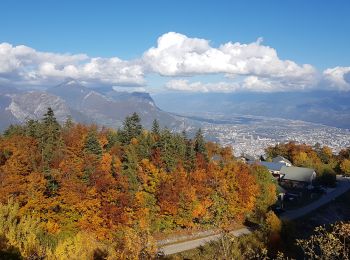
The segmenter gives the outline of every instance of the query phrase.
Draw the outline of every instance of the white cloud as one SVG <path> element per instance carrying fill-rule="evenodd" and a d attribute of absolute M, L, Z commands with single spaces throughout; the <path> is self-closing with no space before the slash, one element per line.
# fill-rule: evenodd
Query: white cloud
<path fill-rule="evenodd" d="M 46 52 L 40 52 L 26 46 L 13 46 L 7 43 L 2 43 L 0 46 L 0 78 L 7 79 L 13 81 L 17 84 L 27 84 L 38 85 L 59 83 L 66 78 L 72 78 L 83 81 L 87 83 L 117 84 L 144 85 L 144 77 L 142 65 L 134 61 L 124 61 L 116 57 L 110 58 L 91 58 L 84 54 L 70 55 L 72 54 L 58 54 Z"/>
<path fill-rule="evenodd" d="M 260 78 L 256 76 L 249 76 L 244 78 L 240 81 L 229 82 L 225 81 L 221 81 L 214 83 L 204 83 L 199 81 L 191 82 L 186 79 L 181 79 L 171 80 L 166 83 L 165 86 L 168 90 L 182 91 L 189 92 L 204 92 L 202 93 L 211 92 L 226 93 L 238 91 L 255 91 L 264 92 L 287 91 L 296 91 L 305 90 L 306 88 L 298 84 L 294 85 L 289 82 L 283 82 L 266 78 Z"/>
<path fill-rule="evenodd" d="M 142 87 L 125 87 L 117 86 L 113 86 L 112 89 L 118 92 L 130 92 L 128 93 L 137 92 L 147 92 L 146 88 Z"/>
<path fill-rule="evenodd" d="M 158 37 L 157 46 L 151 48 L 144 53 L 143 60 L 146 65 L 148 70 L 164 76 L 189 76 L 205 74 L 221 74 L 230 79 L 234 79 L 238 77 L 243 78 L 242 82 L 235 82 L 229 83 L 223 82 L 204 84 L 206 83 L 189 83 L 189 81 L 181 80 L 170 81 L 166 86 L 169 89 L 200 91 L 232 91 L 239 90 L 274 91 L 301 90 L 314 87 L 318 83 L 319 77 L 318 73 L 314 67 L 308 64 L 299 65 L 291 60 L 281 60 L 278 56 L 276 50 L 268 46 L 262 45 L 262 37 L 256 41 L 248 44 L 234 43 L 230 42 L 223 44 L 216 48 L 210 46 L 209 40 L 188 37 L 178 33 L 170 32 Z"/>
<path fill-rule="evenodd" d="M 216 47 L 211 46 L 210 41 L 205 39 L 191 38 L 179 33 L 169 32 L 159 37 L 156 46 L 146 50 L 140 59 L 133 60 L 122 60 L 116 57 L 109 58 L 91 57 L 84 54 L 63 54 L 47 52 L 41 52 L 26 46 L 14 46 L 8 43 L 0 43 L 0 84 L 9 83 L 25 86 L 29 85 L 48 86 L 60 83 L 67 78 L 72 78 L 88 84 L 95 84 L 144 87 L 146 83 L 145 76 L 154 73 L 164 77 L 168 77 L 169 81 L 166 85 L 167 89 L 187 91 L 213 92 L 258 91 L 270 92 L 275 91 L 296 91 L 315 88 L 325 88 L 350 91 L 350 67 L 338 67 L 326 69 L 323 73 L 319 72 L 312 66 L 308 64 L 298 64 L 293 61 L 280 59 L 275 49 L 269 46 L 263 45 L 261 38 L 254 42 L 246 44 L 235 42 L 228 42 Z M 223 79 L 216 83 L 193 82 L 192 76 L 211 74 Z M 186 80 L 178 77 L 187 76 Z"/>
<path fill-rule="evenodd" d="M 239 84 L 233 83 L 224 82 L 212 83 L 192 82 L 192 83 L 187 80 L 183 79 L 180 79 L 176 80 L 170 80 L 170 81 L 166 83 L 166 88 L 170 90 L 182 91 L 191 92 L 233 92 L 240 88 Z"/>
<path fill-rule="evenodd" d="M 326 83 L 330 84 L 331 87 L 336 88 L 340 90 L 346 91 L 350 91 L 350 67 L 341 67 L 337 66 L 337 67 L 326 69 L 323 73 Z"/>
<path fill-rule="evenodd" d="M 282 78 L 299 81 L 313 81 L 317 71 L 309 64 L 299 65 L 292 61 L 279 59 L 276 50 L 268 46 L 261 45 L 262 39 L 260 38 L 255 42 L 248 44 L 235 43 L 229 42 L 222 45 L 217 48 L 211 47 L 208 40 L 188 37 L 178 33 L 170 32 L 159 37 L 156 47 L 153 47 L 144 53 L 143 58 L 149 69 L 164 76 L 174 76 L 204 74 L 215 73 L 223 73 L 229 76 L 244 75 L 252 75 L 265 77 Z"/>

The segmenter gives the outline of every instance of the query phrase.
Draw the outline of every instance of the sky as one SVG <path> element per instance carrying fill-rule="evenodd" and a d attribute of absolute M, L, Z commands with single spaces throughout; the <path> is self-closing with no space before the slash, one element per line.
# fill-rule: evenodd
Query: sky
<path fill-rule="evenodd" d="M 220 0 L 164 1 L 92 1 L 42 0 L 30 1 L 2 0 L 0 4 L 0 83 L 19 87 L 55 85 L 71 77 L 91 86 L 108 85 L 123 87 L 136 87 L 151 91 L 231 92 L 238 91 L 299 91 L 324 88 L 345 91 L 350 91 L 350 0 L 308 0 L 226 1 Z"/>

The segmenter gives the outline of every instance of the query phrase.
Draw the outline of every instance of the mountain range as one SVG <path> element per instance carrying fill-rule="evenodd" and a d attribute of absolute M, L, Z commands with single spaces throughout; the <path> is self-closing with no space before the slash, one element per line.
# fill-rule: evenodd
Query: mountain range
<path fill-rule="evenodd" d="M 58 120 L 63 123 L 70 115 L 76 122 L 93 123 L 110 127 L 117 128 L 121 126 L 125 117 L 135 112 L 139 114 L 143 124 L 146 128 L 150 128 L 154 119 L 158 120 L 162 126 L 166 126 L 171 129 L 182 129 L 186 125 L 195 125 L 199 127 L 198 123 L 202 121 L 206 122 L 205 115 L 219 115 L 226 120 L 232 118 L 236 119 L 240 115 L 258 116 L 299 120 L 350 129 L 350 92 L 332 92 L 328 91 L 257 93 L 253 92 L 243 93 L 162 93 L 152 95 L 144 92 L 137 92 L 117 91 L 110 87 L 89 88 L 74 80 L 68 80 L 59 85 L 42 90 L 35 90 L 25 91 L 12 87 L 0 86 L 0 131 L 4 130 L 11 124 L 22 123 L 29 119 L 40 119 L 50 106 L 53 109 Z"/>
<path fill-rule="evenodd" d="M 63 123 L 70 115 L 75 122 L 90 123 L 94 123 L 116 128 L 121 126 L 125 117 L 135 112 L 140 115 L 142 124 L 146 127 L 150 127 L 155 118 L 164 126 L 171 128 L 181 123 L 184 119 L 180 117 L 163 111 L 157 107 L 152 98 L 148 93 L 115 91 L 112 87 L 106 88 L 91 89 L 84 86 L 78 82 L 73 80 L 69 80 L 59 85 L 44 90 L 37 90 L 23 91 L 10 87 L 0 86 L 0 130 L 3 130 L 11 124 L 18 123 L 22 123 L 29 119 L 40 119 L 47 110 L 48 106 L 54 110 L 57 120 Z"/>
<path fill-rule="evenodd" d="M 222 115 L 226 118 L 235 117 L 239 115 L 261 116 L 271 118 L 279 118 L 297 120 L 350 129 L 350 92 L 318 91 L 262 93 L 261 92 L 229 93 L 186 93 L 182 92 L 172 93 L 160 93 L 152 97 L 160 108 L 177 114 L 192 116 L 202 116 L 209 113 Z"/>

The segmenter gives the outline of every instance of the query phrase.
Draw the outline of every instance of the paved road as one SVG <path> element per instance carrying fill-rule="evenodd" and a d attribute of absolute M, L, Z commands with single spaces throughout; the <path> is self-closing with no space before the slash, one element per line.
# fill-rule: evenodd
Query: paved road
<path fill-rule="evenodd" d="M 164 253 L 165 255 L 169 255 L 182 252 L 188 250 L 196 248 L 205 244 L 212 241 L 218 240 L 222 235 L 220 234 L 215 234 L 217 235 L 213 235 L 202 238 L 200 238 L 193 240 L 168 245 L 161 247 L 159 251 Z M 231 232 L 234 236 L 238 236 L 237 237 L 242 235 L 251 233 L 252 232 L 248 229 L 246 228 L 242 228 Z"/>
<path fill-rule="evenodd" d="M 295 210 L 291 210 L 284 213 L 279 218 L 286 220 L 291 220 L 296 219 L 311 212 L 320 207 L 328 203 L 337 197 L 344 193 L 350 189 L 350 180 L 340 176 L 337 176 L 337 187 L 330 192 L 324 195 L 318 200 L 304 207 Z M 212 241 L 218 240 L 222 235 L 220 234 L 216 234 L 205 237 L 183 242 L 176 243 L 168 245 L 161 247 L 159 251 L 164 253 L 165 255 L 169 255 L 182 252 L 188 250 L 196 248 L 205 244 Z M 251 233 L 251 231 L 247 228 L 243 228 L 230 232 L 235 236 L 239 236 Z"/>
<path fill-rule="evenodd" d="M 293 220 L 298 218 L 309 213 L 326 204 L 330 202 L 337 197 L 344 193 L 350 189 L 350 180 L 341 176 L 337 176 L 337 186 L 335 189 L 328 193 L 322 196 L 321 198 L 314 202 L 304 207 L 294 210 L 290 210 L 280 215 L 280 218 L 284 220 Z"/>

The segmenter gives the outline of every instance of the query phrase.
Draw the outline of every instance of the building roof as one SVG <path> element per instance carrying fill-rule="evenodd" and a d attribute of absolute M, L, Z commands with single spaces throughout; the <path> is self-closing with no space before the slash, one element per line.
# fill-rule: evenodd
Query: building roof
<path fill-rule="evenodd" d="M 264 166 L 267 168 L 269 169 L 267 170 L 274 171 L 280 171 L 283 165 L 284 166 L 286 165 L 282 163 L 267 162 L 263 161 L 261 162 L 255 161 L 257 162 L 250 161 L 247 163 L 252 164 L 256 164 Z"/>
<path fill-rule="evenodd" d="M 287 159 L 282 156 L 277 156 L 271 160 L 276 163 L 277 163 L 282 161 L 292 165 L 292 163 Z"/>
<path fill-rule="evenodd" d="M 289 180 L 302 182 L 306 182 L 310 183 L 312 179 L 314 172 L 315 172 L 314 169 L 310 168 L 297 167 L 291 166 L 292 167 L 283 166 L 281 169 L 280 173 L 285 176 L 282 177 L 283 180 Z"/>
<path fill-rule="evenodd" d="M 243 158 L 244 158 L 248 161 L 254 161 L 258 160 L 254 157 L 248 154 L 244 154 L 240 157 Z"/>
<path fill-rule="evenodd" d="M 274 171 L 280 171 L 283 166 L 285 166 L 285 164 L 277 162 L 278 163 L 274 162 L 260 162 L 259 164 L 264 166 L 268 168 L 269 170 Z"/>
<path fill-rule="evenodd" d="M 212 156 L 212 160 L 214 161 L 218 161 L 222 160 L 222 156 L 217 154 L 216 154 Z"/>

